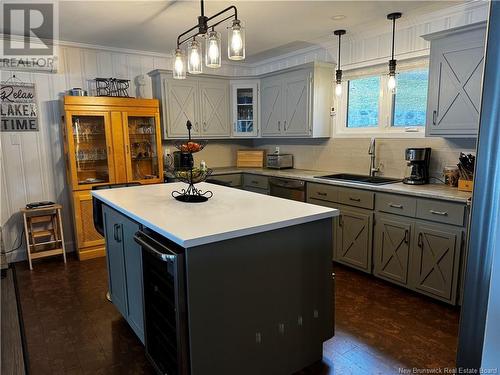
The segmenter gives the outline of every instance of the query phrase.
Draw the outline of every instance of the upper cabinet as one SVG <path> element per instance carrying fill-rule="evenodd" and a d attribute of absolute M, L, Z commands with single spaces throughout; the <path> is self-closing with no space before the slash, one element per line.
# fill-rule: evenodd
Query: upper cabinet
<path fill-rule="evenodd" d="M 422 36 L 431 42 L 430 53 L 429 87 L 428 96 L 426 136 L 435 136 L 455 138 L 464 137 L 476 137 L 478 132 L 481 95 L 481 86 L 484 61 L 485 22 L 449 30 Z"/>
<path fill-rule="evenodd" d="M 201 135 L 204 137 L 227 137 L 230 135 L 229 116 L 229 83 L 227 80 L 213 79 L 199 79 L 199 85 L 201 116 L 199 120 L 201 128 Z"/>
<path fill-rule="evenodd" d="M 204 75 L 190 76 L 182 80 L 174 80 L 170 71 L 156 70 L 149 73 L 153 82 L 153 93 L 156 98 L 160 98 L 164 139 L 187 138 L 186 121 L 190 120 L 193 124 L 192 135 L 207 138 L 229 138 L 286 137 L 301 138 L 330 137 L 332 124 L 330 115 L 333 92 L 333 65 L 315 62 L 260 76 L 250 80 L 238 79 L 229 81 L 227 77 L 219 77 Z"/>
<path fill-rule="evenodd" d="M 261 124 L 263 137 L 291 137 L 300 138 L 329 137 L 331 133 L 331 124 L 330 109 L 332 101 L 333 80 L 333 69 L 332 65 L 314 63 L 300 69 L 273 74 L 263 77 L 261 83 Z"/>
<path fill-rule="evenodd" d="M 231 104 L 232 126 L 232 137 L 249 137 L 253 138 L 259 136 L 258 110 L 259 94 L 259 80 L 250 80 L 246 81 L 231 81 Z"/>
<path fill-rule="evenodd" d="M 230 134 L 229 80 L 225 78 L 189 77 L 182 80 L 173 79 L 170 72 L 157 70 L 149 74 L 153 77 L 153 90 L 154 96 L 160 99 L 164 139 L 170 139 L 187 138 L 188 134 L 186 124 L 188 120 L 193 124 L 192 135 L 209 138 L 228 138 Z"/>

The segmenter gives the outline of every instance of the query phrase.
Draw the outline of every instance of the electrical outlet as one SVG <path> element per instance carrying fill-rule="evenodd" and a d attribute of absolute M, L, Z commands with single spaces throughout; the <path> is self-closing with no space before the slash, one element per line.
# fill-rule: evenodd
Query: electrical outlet
<path fill-rule="evenodd" d="M 277 146 L 275 148 L 275 154 L 280 154 L 280 148 L 281 147 Z"/>

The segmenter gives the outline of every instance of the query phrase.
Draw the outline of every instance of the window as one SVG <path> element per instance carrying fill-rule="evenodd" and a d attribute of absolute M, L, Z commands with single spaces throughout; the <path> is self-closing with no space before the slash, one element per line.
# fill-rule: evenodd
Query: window
<path fill-rule="evenodd" d="M 394 108 L 392 126 L 396 127 L 419 126 L 425 126 L 426 117 L 428 74 L 428 70 L 416 70 L 412 71 L 402 72 L 397 75 L 397 88 L 395 96 L 393 108 Z"/>
<path fill-rule="evenodd" d="M 397 86 L 396 93 L 392 93 L 387 89 L 388 76 L 384 68 L 367 68 L 365 77 L 359 70 L 355 72 L 356 76 L 343 82 L 345 94 L 337 99 L 337 107 L 335 131 L 336 136 L 356 137 L 363 136 L 418 137 L 424 136 L 426 116 L 428 81 L 428 69 L 426 60 L 401 67 L 397 73 Z"/>
<path fill-rule="evenodd" d="M 348 81 L 348 90 L 347 127 L 351 128 L 370 127 L 377 127 L 379 122 L 379 105 L 380 83 L 380 77 L 379 76 L 355 79 Z"/>

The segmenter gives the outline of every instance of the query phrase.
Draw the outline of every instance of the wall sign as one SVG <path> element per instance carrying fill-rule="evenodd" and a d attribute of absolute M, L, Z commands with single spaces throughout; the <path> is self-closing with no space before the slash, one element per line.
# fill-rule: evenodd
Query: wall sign
<path fill-rule="evenodd" d="M 1 121 L 0 132 L 17 132 L 38 131 L 38 114 L 36 92 L 35 85 L 19 82 L 2 82 L 0 89 L 1 111 Z"/>

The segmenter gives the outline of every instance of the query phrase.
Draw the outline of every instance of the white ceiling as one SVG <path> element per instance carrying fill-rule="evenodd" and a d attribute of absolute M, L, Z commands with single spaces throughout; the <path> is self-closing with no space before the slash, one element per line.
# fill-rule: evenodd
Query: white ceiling
<path fill-rule="evenodd" d="M 327 37 L 334 29 L 345 28 L 349 31 L 374 22 L 388 22 L 385 15 L 396 10 L 408 15 L 446 7 L 459 3 L 447 1 L 209 1 L 205 3 L 206 14 L 209 16 L 232 4 L 237 5 L 239 18 L 244 22 L 247 29 L 246 40 L 248 62 L 281 54 L 310 45 L 316 40 Z M 170 53 L 175 47 L 177 35 L 195 24 L 200 11 L 198 1 L 67 1 L 59 2 L 60 40 L 146 51 L 165 53 Z M 341 20 L 331 19 L 337 15 L 346 16 Z M 221 25 L 217 28 L 224 34 L 225 28 Z"/>

